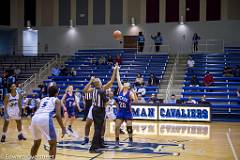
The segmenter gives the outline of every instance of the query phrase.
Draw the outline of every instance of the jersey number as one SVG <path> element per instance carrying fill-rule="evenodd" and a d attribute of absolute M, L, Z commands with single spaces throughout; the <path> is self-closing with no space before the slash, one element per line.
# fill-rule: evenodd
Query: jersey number
<path fill-rule="evenodd" d="M 48 102 L 44 102 L 41 106 L 41 108 L 45 108 L 47 106 Z"/>
<path fill-rule="evenodd" d="M 122 108 L 126 108 L 126 103 L 120 102 L 119 102 L 119 107 Z"/>

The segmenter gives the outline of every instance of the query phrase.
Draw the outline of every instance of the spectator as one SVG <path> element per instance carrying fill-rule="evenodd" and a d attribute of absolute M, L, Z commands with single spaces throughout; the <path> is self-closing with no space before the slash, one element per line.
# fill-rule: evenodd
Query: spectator
<path fill-rule="evenodd" d="M 144 98 L 141 93 L 136 94 L 138 95 L 138 103 L 146 103 L 145 99 Z"/>
<path fill-rule="evenodd" d="M 158 86 L 159 84 L 159 79 L 152 73 L 151 73 L 149 78 L 148 81 L 148 85 L 151 86 Z"/>
<path fill-rule="evenodd" d="M 234 74 L 235 77 L 240 77 L 240 65 L 236 65 L 235 71 Z"/>
<path fill-rule="evenodd" d="M 198 80 L 196 75 L 193 75 L 191 80 L 190 81 L 190 87 L 199 87 L 200 85 L 200 84 L 199 80 Z"/>
<path fill-rule="evenodd" d="M 16 68 L 15 67 L 14 73 L 16 77 L 17 79 L 19 75 L 20 75 L 21 71 L 21 70 L 19 66 Z"/>
<path fill-rule="evenodd" d="M 190 95 L 186 103 L 187 104 L 197 104 L 196 100 L 192 99 L 192 97 Z"/>
<path fill-rule="evenodd" d="M 119 63 L 117 64 L 120 65 L 122 64 L 122 59 L 120 55 L 117 55 L 115 59 L 115 63 Z"/>
<path fill-rule="evenodd" d="M 144 36 L 142 32 L 139 32 L 138 39 L 138 52 L 143 52 L 144 48 L 145 37 Z"/>
<path fill-rule="evenodd" d="M 68 70 L 65 65 L 62 65 L 60 71 L 60 76 L 68 76 L 69 74 Z"/>
<path fill-rule="evenodd" d="M 212 86 L 214 82 L 214 79 L 212 75 L 208 72 L 206 72 L 206 74 L 204 76 L 203 81 L 205 86 Z"/>
<path fill-rule="evenodd" d="M 22 94 L 24 94 L 24 90 L 22 89 L 22 85 L 23 84 L 19 83 L 15 86 L 17 86 L 16 90 L 18 94 L 24 95 Z"/>
<path fill-rule="evenodd" d="M 9 77 L 8 75 L 7 82 L 7 88 L 10 89 L 10 86 L 16 82 L 16 77 L 15 79 L 14 75 L 10 75 Z"/>
<path fill-rule="evenodd" d="M 238 104 L 240 104 L 240 89 L 238 89 L 237 92 Z"/>
<path fill-rule="evenodd" d="M 58 65 L 56 65 L 56 66 L 52 68 L 51 72 L 52 76 L 59 76 L 60 74 L 60 68 L 59 70 Z"/>
<path fill-rule="evenodd" d="M 8 88 L 7 84 L 8 74 L 5 70 L 2 77 L 3 82 L 2 80 L 3 86 L 3 92 L 4 96 L 8 93 L 8 89 L 6 88 Z"/>
<path fill-rule="evenodd" d="M 141 74 L 139 72 L 136 77 L 135 82 L 134 81 L 135 86 L 141 86 L 139 85 L 144 84 L 144 80 Z"/>
<path fill-rule="evenodd" d="M 224 67 L 223 74 L 223 76 L 226 77 L 233 77 L 233 72 L 231 67 L 227 65 Z"/>
<path fill-rule="evenodd" d="M 106 64 L 106 58 L 103 56 L 101 56 L 98 61 L 99 64 L 102 65 Z"/>
<path fill-rule="evenodd" d="M 176 100 L 177 102 L 175 94 L 172 94 L 170 99 L 165 102 L 168 104 L 176 104 Z"/>
<path fill-rule="evenodd" d="M 98 58 L 94 57 L 90 59 L 91 64 L 93 65 L 97 65 L 97 59 Z"/>
<path fill-rule="evenodd" d="M 72 76 L 76 76 L 77 74 L 77 72 L 73 66 L 71 69 L 70 75 Z"/>
<path fill-rule="evenodd" d="M 13 65 L 10 65 L 8 69 L 6 71 L 8 74 L 8 76 L 14 76 L 14 70 Z"/>
<path fill-rule="evenodd" d="M 194 72 L 193 68 L 195 64 L 195 62 L 190 55 L 189 58 L 187 62 L 188 67 L 188 71 L 191 76 Z"/>
<path fill-rule="evenodd" d="M 109 55 L 107 63 L 109 65 L 113 65 L 113 61 L 114 62 L 112 57 L 113 56 Z"/>
<path fill-rule="evenodd" d="M 199 100 L 198 104 L 205 104 L 210 105 L 210 102 L 206 101 L 206 97 L 204 96 L 202 96 L 200 102 Z"/>
<path fill-rule="evenodd" d="M 200 39 L 200 38 L 196 32 L 195 32 L 192 39 L 193 43 L 193 50 L 194 52 L 198 51 L 198 42 Z"/>
<path fill-rule="evenodd" d="M 142 97 L 145 97 L 146 91 L 144 84 L 144 82 L 142 82 L 140 86 L 137 90 L 137 93 L 140 93 Z"/>
<path fill-rule="evenodd" d="M 38 85 L 39 91 L 40 89 L 38 97 L 40 98 L 44 98 L 47 94 L 47 85 L 43 83 L 44 84 Z"/>
<path fill-rule="evenodd" d="M 158 99 L 156 94 L 152 94 L 148 102 L 149 103 L 154 104 L 155 103 L 159 103 L 159 99 Z"/>
<path fill-rule="evenodd" d="M 28 106 L 26 108 L 27 114 L 29 118 L 33 116 L 38 107 L 40 103 L 40 99 L 38 98 L 36 94 L 32 94 L 32 98 L 30 98 L 28 102 Z"/>
<path fill-rule="evenodd" d="M 84 110 L 84 105 L 83 101 L 84 103 L 84 98 L 82 94 L 81 93 L 78 88 L 76 88 L 75 93 L 75 95 L 77 99 L 76 100 L 78 104 L 77 106 L 80 106 L 80 108 L 79 113 L 80 111 L 80 110 Z"/>
<path fill-rule="evenodd" d="M 155 51 L 158 52 L 160 51 L 160 45 L 162 45 L 162 40 L 163 42 L 161 34 L 159 31 L 156 36 L 152 36 L 151 34 L 151 38 L 154 40 L 155 47 Z"/>

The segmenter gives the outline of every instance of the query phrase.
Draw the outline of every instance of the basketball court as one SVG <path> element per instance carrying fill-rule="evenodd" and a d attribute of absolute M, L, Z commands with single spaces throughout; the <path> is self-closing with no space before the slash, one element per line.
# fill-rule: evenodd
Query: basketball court
<path fill-rule="evenodd" d="M 77 120 L 74 125 L 73 128 L 77 133 L 71 137 L 67 136 L 60 138 L 61 132 L 56 122 L 57 134 L 58 132 L 57 159 L 60 160 L 68 160 L 77 159 L 81 160 L 88 159 L 155 159 L 173 160 L 177 159 L 200 160 L 204 159 L 213 160 L 237 160 L 240 155 L 240 123 L 216 122 L 207 123 L 193 122 L 183 122 L 163 121 L 159 122 L 153 121 L 140 121 L 135 120 L 133 124 L 134 132 L 134 146 L 130 147 L 127 142 L 128 142 L 127 134 L 120 135 L 121 144 L 119 148 L 114 148 L 114 123 L 109 121 L 107 123 L 107 128 L 105 136 L 105 140 L 108 146 L 102 154 L 91 154 L 87 151 L 90 145 L 81 145 L 84 131 L 84 122 Z M 24 133 L 28 139 L 21 142 L 17 140 L 16 126 L 15 122 L 10 123 L 6 142 L 0 145 L 0 159 L 27 159 L 33 142 L 30 129 L 29 128 L 31 122 L 28 118 L 23 120 Z M 48 152 L 48 147 L 43 140 L 38 153 L 38 159 L 47 159 Z M 0 124 L 2 127 L 3 121 L 1 118 Z M 91 129 L 91 136 L 93 132 L 93 126 Z"/>

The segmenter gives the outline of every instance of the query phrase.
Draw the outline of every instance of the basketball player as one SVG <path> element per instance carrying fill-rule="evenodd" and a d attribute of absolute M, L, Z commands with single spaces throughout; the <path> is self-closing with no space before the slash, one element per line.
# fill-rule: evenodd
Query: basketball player
<path fill-rule="evenodd" d="M 51 159 L 55 159 L 56 155 L 56 149 L 57 137 L 53 121 L 53 117 L 55 113 L 56 114 L 56 118 L 62 130 L 62 137 L 66 134 L 66 130 L 63 124 L 61 114 L 61 105 L 60 101 L 57 97 L 58 93 L 58 90 L 55 82 L 54 84 L 53 82 L 49 84 L 48 91 L 48 97 L 46 97 L 41 100 L 39 109 L 36 111 L 34 117 L 33 115 L 31 126 L 33 135 L 34 143 L 31 150 L 31 156 L 33 160 L 37 154 L 39 147 L 41 143 L 42 135 L 46 140 L 47 138 L 50 147 L 49 154 L 49 155 Z"/>
<path fill-rule="evenodd" d="M 116 142 L 116 147 L 120 146 L 119 145 L 119 131 L 121 124 L 125 121 L 127 125 L 127 131 L 129 135 L 129 143 L 131 146 L 133 142 L 132 133 L 133 133 L 132 126 L 132 121 L 133 117 L 131 109 L 131 103 L 132 101 L 136 103 L 137 101 L 137 97 L 135 93 L 131 90 L 130 89 L 130 83 L 125 83 L 122 85 L 120 78 L 119 67 L 117 70 L 117 76 L 116 74 L 119 90 L 119 92 L 117 100 L 118 104 L 118 110 L 116 118 L 115 132 Z"/>
<path fill-rule="evenodd" d="M 77 102 L 77 98 L 76 98 L 74 93 L 73 92 L 73 86 L 71 85 L 69 85 L 66 90 L 66 92 L 63 96 L 61 100 L 61 103 L 64 109 L 64 125 L 66 128 L 68 122 L 69 124 L 67 129 L 71 132 L 73 133 L 72 126 L 73 123 L 75 119 L 75 107 L 76 105 L 79 109 L 80 108 L 78 103 Z"/>
<path fill-rule="evenodd" d="M 11 120 L 16 120 L 18 133 L 18 140 L 25 140 L 27 139 L 23 136 L 22 129 L 21 115 L 22 111 L 22 97 L 21 95 L 17 93 L 16 89 L 16 85 L 14 84 L 13 83 L 10 87 L 10 93 L 5 96 L 4 103 L 4 120 L 3 131 L 1 139 L 1 142 L 5 142 L 6 138 L 6 134 L 8 127 L 10 119 Z"/>
<path fill-rule="evenodd" d="M 92 111 L 89 111 L 89 113 L 92 112 L 93 119 L 94 123 L 94 127 L 95 131 L 94 132 L 94 136 L 92 142 L 92 144 L 89 151 L 91 153 L 99 153 L 101 152 L 97 149 L 104 147 L 102 143 L 101 134 L 102 136 L 102 129 L 104 124 L 105 114 L 105 108 L 107 100 L 106 94 L 106 90 L 110 88 L 112 85 L 114 81 L 116 73 L 116 70 L 117 66 L 115 66 L 113 71 L 111 79 L 106 85 L 102 85 L 101 81 L 99 78 L 91 77 L 90 81 L 85 87 L 83 91 L 85 93 L 93 93 L 92 100 L 92 107 L 93 105 Z M 93 83 L 94 88 L 91 87 L 91 84 Z"/>

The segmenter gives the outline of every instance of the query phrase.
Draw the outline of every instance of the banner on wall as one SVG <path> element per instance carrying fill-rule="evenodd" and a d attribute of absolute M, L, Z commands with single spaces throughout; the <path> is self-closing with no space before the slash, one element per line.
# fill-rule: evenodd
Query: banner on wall
<path fill-rule="evenodd" d="M 159 106 L 159 120 L 170 120 L 187 121 L 205 121 L 209 122 L 210 120 L 210 107 L 191 106 L 190 106 Z"/>

